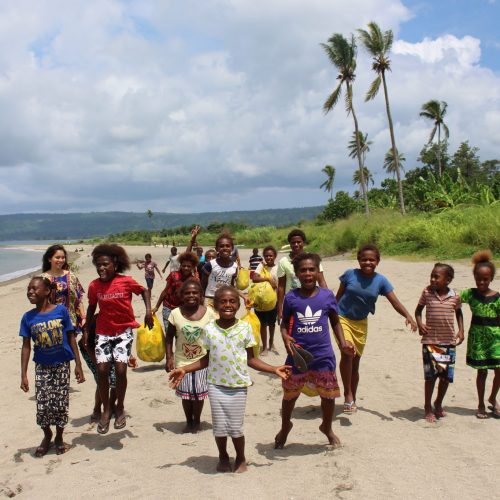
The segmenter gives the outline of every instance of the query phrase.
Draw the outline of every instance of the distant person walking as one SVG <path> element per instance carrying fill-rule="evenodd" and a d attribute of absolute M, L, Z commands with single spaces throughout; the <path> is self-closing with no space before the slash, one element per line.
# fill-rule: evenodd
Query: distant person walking
<path fill-rule="evenodd" d="M 148 289 L 151 291 L 154 285 L 155 273 L 155 269 L 162 280 L 163 276 L 160 271 L 156 263 L 152 260 L 152 256 L 149 252 L 145 256 L 145 261 L 138 261 L 136 264 L 137 268 L 145 271 L 145 279 Z"/>

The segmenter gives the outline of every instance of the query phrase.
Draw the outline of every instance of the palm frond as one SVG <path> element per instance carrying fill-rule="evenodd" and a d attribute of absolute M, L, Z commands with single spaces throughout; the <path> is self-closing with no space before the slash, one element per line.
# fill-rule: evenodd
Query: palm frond
<path fill-rule="evenodd" d="M 372 83 L 366 95 L 365 100 L 365 101 L 369 101 L 374 99 L 378 93 L 382 79 L 380 74 L 377 77 Z"/>
<path fill-rule="evenodd" d="M 323 106 L 323 110 L 325 114 L 329 112 L 330 110 L 334 108 L 338 101 L 341 94 L 342 86 L 342 82 L 340 82 L 336 88 L 329 97 L 328 97 Z"/>
<path fill-rule="evenodd" d="M 442 124 L 444 132 L 445 138 L 448 139 L 449 137 L 449 129 L 447 125 L 443 122 Z"/>
<path fill-rule="evenodd" d="M 347 88 L 345 95 L 345 107 L 348 117 L 351 112 L 352 108 L 352 99 L 353 97 L 352 86 L 348 83 L 346 84 Z"/>
<path fill-rule="evenodd" d="M 388 30 L 386 31 L 385 31 L 383 36 L 384 42 L 385 52 L 390 52 L 392 48 L 394 35 L 392 30 Z"/>
<path fill-rule="evenodd" d="M 437 130 L 437 123 L 433 128 L 430 135 L 428 143 L 430 144 L 433 140 Z"/>

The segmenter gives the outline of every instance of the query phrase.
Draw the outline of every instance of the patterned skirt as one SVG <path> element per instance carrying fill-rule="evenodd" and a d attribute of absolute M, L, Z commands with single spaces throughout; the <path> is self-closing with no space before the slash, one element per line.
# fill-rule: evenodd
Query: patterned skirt
<path fill-rule="evenodd" d="M 185 400 L 197 401 L 206 399 L 208 397 L 207 368 L 206 368 L 186 374 L 179 385 L 176 389 L 176 395 Z"/>
<path fill-rule="evenodd" d="M 70 372 L 70 363 L 66 362 L 55 365 L 46 365 L 36 364 L 35 369 L 35 391 L 37 406 L 36 419 L 38 424 L 41 428 L 52 426 L 65 427 L 68 422 L 69 402 Z"/>

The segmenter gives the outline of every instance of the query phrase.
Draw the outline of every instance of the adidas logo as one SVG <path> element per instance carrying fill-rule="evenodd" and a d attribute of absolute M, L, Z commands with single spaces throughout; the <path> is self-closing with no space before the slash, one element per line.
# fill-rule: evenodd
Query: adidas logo
<path fill-rule="evenodd" d="M 316 312 L 313 314 L 311 309 L 310 306 L 307 306 L 304 314 L 298 313 L 297 314 L 298 319 L 301 324 L 308 325 L 312 325 L 316 323 L 320 318 L 322 313 L 321 309 Z"/>

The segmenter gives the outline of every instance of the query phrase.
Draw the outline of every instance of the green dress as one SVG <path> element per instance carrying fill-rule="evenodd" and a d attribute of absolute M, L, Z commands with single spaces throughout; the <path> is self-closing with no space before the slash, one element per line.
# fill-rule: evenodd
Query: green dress
<path fill-rule="evenodd" d="M 473 316 L 468 336 L 466 361 L 468 365 L 476 369 L 494 369 L 500 367 L 500 293 L 490 296 L 484 296 L 477 291 L 478 290 L 474 288 L 462 291 L 460 295 L 462 302 L 469 304 Z"/>

